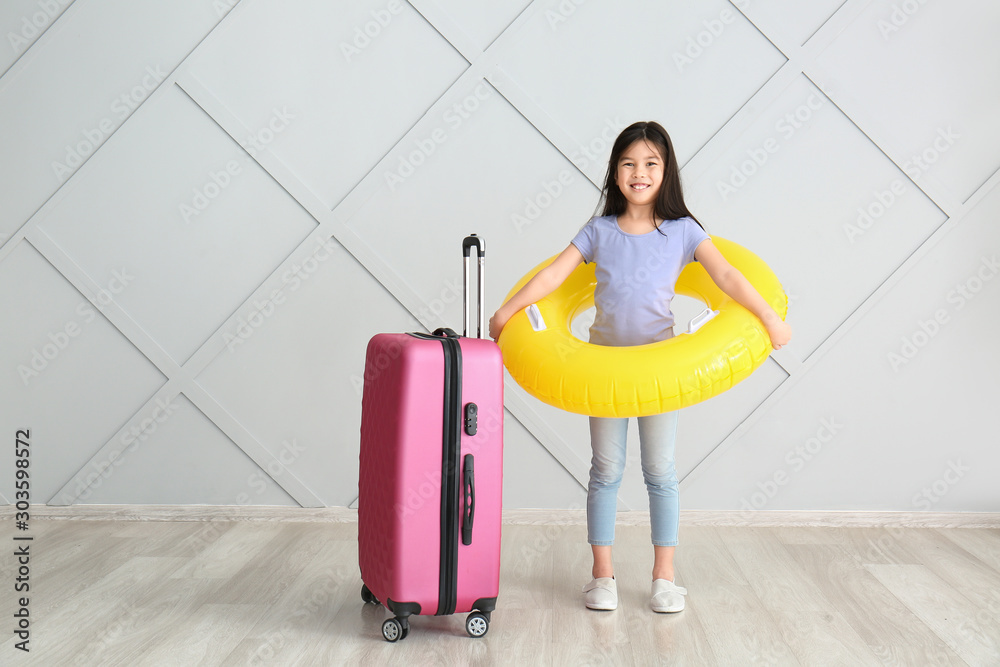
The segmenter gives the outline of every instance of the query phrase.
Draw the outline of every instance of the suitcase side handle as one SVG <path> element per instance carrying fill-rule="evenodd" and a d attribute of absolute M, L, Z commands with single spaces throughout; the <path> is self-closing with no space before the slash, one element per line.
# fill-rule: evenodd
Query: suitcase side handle
<path fill-rule="evenodd" d="M 474 459 L 473 454 L 466 454 L 464 458 L 463 489 L 464 507 L 463 511 L 462 532 L 462 541 L 463 545 L 471 545 L 475 507 Z"/>
<path fill-rule="evenodd" d="M 477 328 L 476 338 L 482 338 L 487 331 L 486 326 L 484 305 L 485 301 L 485 240 L 472 233 L 463 240 L 464 282 L 463 294 L 464 298 L 464 334 L 467 338 L 470 334 L 470 314 L 471 310 L 470 299 L 470 249 L 475 246 L 478 262 L 478 281 Z"/>

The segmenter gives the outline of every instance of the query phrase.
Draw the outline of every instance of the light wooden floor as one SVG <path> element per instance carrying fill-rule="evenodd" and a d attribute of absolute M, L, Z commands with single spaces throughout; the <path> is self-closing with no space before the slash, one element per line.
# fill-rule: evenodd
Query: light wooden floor
<path fill-rule="evenodd" d="M 31 569 L 31 654 L 12 648 L 13 562 L 9 555 L 0 559 L 0 664 L 5 665 L 462 665 L 971 665 L 1000 666 L 1000 530 L 961 528 L 738 528 L 682 525 L 677 557 L 678 583 L 689 588 L 688 609 L 677 615 L 656 615 L 647 608 L 652 555 L 647 528 L 619 526 L 615 554 L 621 604 L 616 612 L 595 612 L 584 609 L 580 589 L 589 579 L 589 552 L 583 526 L 504 526 L 501 596 L 487 636 L 473 640 L 464 632 L 464 616 L 412 618 L 409 638 L 391 645 L 380 637 L 384 608 L 361 603 L 354 523 L 94 521 L 34 520 Z M 13 526 L 6 520 L 0 530 L 4 554 L 10 550 Z"/>

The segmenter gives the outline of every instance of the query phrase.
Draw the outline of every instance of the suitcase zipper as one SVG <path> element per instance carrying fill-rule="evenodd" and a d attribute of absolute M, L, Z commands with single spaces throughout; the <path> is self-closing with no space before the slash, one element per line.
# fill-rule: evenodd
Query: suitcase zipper
<path fill-rule="evenodd" d="M 442 506 L 441 555 L 438 616 L 455 613 L 457 601 L 457 568 L 460 510 L 460 490 L 461 484 L 459 458 L 461 441 L 462 367 L 461 349 L 457 338 L 446 338 L 441 341 L 444 347 L 445 369 L 444 429 L 442 483 Z"/>
<path fill-rule="evenodd" d="M 462 408 L 462 356 L 458 336 L 452 329 L 438 329 L 432 334 L 411 331 L 408 335 L 426 340 L 436 340 L 442 342 L 444 357 L 444 373 L 442 463 L 440 519 L 439 603 L 436 615 L 454 614 L 457 604 L 457 564 L 461 514 L 462 482 L 460 464 L 461 434 L 463 421 Z"/>

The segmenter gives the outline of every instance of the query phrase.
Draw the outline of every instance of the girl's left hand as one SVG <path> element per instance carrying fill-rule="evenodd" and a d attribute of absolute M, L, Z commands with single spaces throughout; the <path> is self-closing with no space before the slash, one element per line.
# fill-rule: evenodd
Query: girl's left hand
<path fill-rule="evenodd" d="M 766 328 L 771 341 L 772 347 L 776 350 L 780 349 L 789 342 L 791 335 L 791 329 L 789 324 L 783 320 L 777 319 L 777 321 L 767 324 Z"/>

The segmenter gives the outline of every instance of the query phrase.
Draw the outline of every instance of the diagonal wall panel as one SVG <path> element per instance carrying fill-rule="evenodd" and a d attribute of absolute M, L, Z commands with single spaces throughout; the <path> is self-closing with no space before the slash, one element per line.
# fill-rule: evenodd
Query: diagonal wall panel
<path fill-rule="evenodd" d="M 816 58 L 816 79 L 862 127 L 877 137 L 881 147 L 912 179 L 953 200 L 966 201 L 1000 166 L 1000 131 L 994 121 L 1000 114 L 1000 61 L 994 39 L 996 26 L 1000 24 L 1000 5 L 965 0 L 944 5 L 940 3 L 897 4 L 882 0 L 871 3 L 832 45 Z M 872 62 L 879 63 L 878 71 L 869 75 Z"/>
<path fill-rule="evenodd" d="M 996 493 L 984 493 L 986 479 L 1000 462 L 993 436 L 981 429 L 982 415 L 992 411 L 1000 388 L 993 371 L 1000 363 L 1000 355 L 990 342 L 1000 322 L 1000 227 L 996 223 L 1000 189 L 996 189 L 966 215 L 963 222 L 922 257 L 904 281 L 896 285 L 865 318 L 856 324 L 795 386 L 790 392 L 721 456 L 709 460 L 687 486 L 688 498 L 700 507 L 757 509 L 824 509 L 834 506 L 855 510 L 873 510 L 887 507 L 907 511 L 996 511 Z"/>
<path fill-rule="evenodd" d="M 741 0 L 734 0 L 733 5 L 751 20 L 764 35 L 787 53 L 792 51 L 791 47 L 804 45 L 831 16 L 845 5 L 845 0 L 822 0 L 805 3 L 792 0 L 765 0 L 761 1 Z"/>
<path fill-rule="evenodd" d="M 420 331 L 420 324 L 401 308 L 342 247 L 331 240 L 289 273 L 287 286 L 256 314 L 243 321 L 227 339 L 226 347 L 197 377 L 195 381 L 262 442 L 284 469 L 295 473 L 327 505 L 346 505 L 357 496 L 357 472 L 352 464 L 359 456 L 360 404 L 366 346 L 370 337 L 380 331 Z"/>
<path fill-rule="evenodd" d="M 417 9 L 427 16 L 432 7 L 437 13 L 446 17 L 466 33 L 480 51 L 486 50 L 510 25 L 520 12 L 530 4 L 529 0 L 505 0 L 487 3 L 470 3 L 459 0 L 431 0 L 427 2 L 414 2 Z M 442 31 L 446 36 L 451 34 L 450 31 Z M 433 24 L 435 19 L 429 19 Z"/>
<path fill-rule="evenodd" d="M 528 23 L 499 48 L 498 65 L 579 142 L 600 134 L 605 123 L 614 118 L 622 127 L 639 118 L 659 118 L 672 133 L 679 160 L 683 163 L 723 125 L 783 63 L 785 59 L 749 21 L 723 1 L 697 4 L 697 9 L 683 9 L 680 4 L 646 2 L 637 4 L 544 2 Z M 608 37 L 606 30 L 610 26 L 628 39 Z M 637 6 L 644 14 L 642 21 L 634 20 Z M 719 24 L 712 30 L 703 25 L 707 21 Z M 591 157 L 599 163 L 604 154 Z"/>
<path fill-rule="evenodd" d="M 0 5 L 0 34 L 5 37 L 5 42 L 9 49 L 5 47 L 0 50 L 0 76 L 8 70 L 55 22 L 68 6 L 72 4 L 74 0 L 58 0 L 43 4 L 35 0 L 10 0 Z"/>
<path fill-rule="evenodd" d="M 193 0 L 134 3 L 121 0 L 89 0 L 67 8 L 0 79 L 0 125 L 8 129 L 0 135 L 0 193 L 6 205 L 0 215 L 0 237 L 12 235 L 150 96 L 182 60 L 224 16 L 209 3 Z"/>
<path fill-rule="evenodd" d="M 297 0 L 293 2 L 253 2 L 244 7 L 186 63 L 191 73 L 218 96 L 245 125 L 264 134 L 257 142 L 266 145 L 332 210 L 365 174 L 469 65 L 409 4 L 372 1 L 342 4 Z M 288 128 L 268 141 L 267 128 L 274 109 L 288 109 L 293 119 Z"/>
<path fill-rule="evenodd" d="M 158 428 L 147 433 L 142 441 L 124 455 L 121 466 L 112 465 L 78 498 L 76 502 L 95 504 L 128 504 L 277 505 L 297 506 L 296 501 L 287 494 L 266 471 L 261 469 L 185 397 L 180 396 L 171 401 L 170 413 Z M 280 480 L 280 470 L 272 472 Z"/>
<path fill-rule="evenodd" d="M 942 212 L 821 92 L 802 75 L 789 86 L 697 181 L 688 190 L 689 198 L 711 231 L 759 250 L 795 297 L 791 309 L 797 325 L 796 348 L 804 357 L 812 353 L 868 295 L 946 219 Z M 794 250 L 773 254 L 769 249 L 791 244 Z"/>
<path fill-rule="evenodd" d="M 316 222 L 175 85 L 139 110 L 130 124 L 117 133 L 87 171 L 66 187 L 60 201 L 36 218 L 38 225 L 92 277 L 126 260 L 135 266 L 133 287 L 118 302 L 179 362 L 183 362 L 314 227 Z"/>
<path fill-rule="evenodd" d="M 129 419 L 164 382 L 163 376 L 105 317 L 102 310 L 130 288 L 129 272 L 135 265 L 124 263 L 98 278 L 103 290 L 93 302 L 74 289 L 27 241 L 20 242 L 0 264 L 0 308 L 17 316 L 0 319 L 0 339 L 4 357 L 0 375 L 0 401 L 4 426 L 13 434 L 19 429 L 29 429 L 32 435 L 31 476 L 32 498 L 37 502 L 47 502 L 125 422 Z M 13 498 L 14 476 L 4 474 L 3 492 Z M 144 431 L 126 434 L 123 449 L 133 445 Z M 3 473 L 13 470 L 12 456 L 3 462 Z"/>
<path fill-rule="evenodd" d="M 0 11 L 10 50 L 0 60 L 0 111 L 4 212 L 0 219 L 0 300 L 12 317 L 0 325 L 3 402 L 0 430 L 30 426 L 49 447 L 32 470 L 50 502 L 223 503 L 258 479 L 266 491 L 245 499 L 260 504 L 350 505 L 355 498 L 359 391 L 364 342 L 373 332 L 459 325 L 457 239 L 473 230 L 490 240 L 489 311 L 532 265 L 563 248 L 594 210 L 611 141 L 621 128 L 640 117 L 662 120 L 674 137 L 691 206 L 712 232 L 739 240 L 770 261 L 790 293 L 793 341 L 748 382 L 682 414 L 677 456 L 686 508 L 997 510 L 992 483 L 977 471 L 995 468 L 988 412 L 1000 389 L 985 369 L 994 366 L 997 187 L 998 47 L 989 30 L 997 9 L 989 2 L 924 3 L 854 0 L 685 3 L 521 0 L 481 5 L 440 0 L 328 3 L 313 0 L 155 3 L 79 0 L 38 18 L 37 34 L 24 26 L 41 5 L 18 0 Z M 508 379 L 506 506 L 582 507 L 590 455 L 586 419 L 539 404 Z M 619 506 L 642 510 L 646 500 L 633 443 Z M 940 498 L 919 497 L 950 466 L 973 466 Z M 47 370 L 27 387 L 17 371 L 39 349 Z M 96 314 L 77 336 L 65 332 L 78 308 Z M 111 294 L 108 283 L 123 266 L 129 285 Z M 52 166 L 78 147 L 79 159 L 58 174 Z M 200 444 L 207 467 L 185 474 Z M 160 404 L 183 405 L 163 424 Z M 144 448 L 120 454 L 138 433 Z M 14 497 L 4 473 L 0 499 Z"/>

